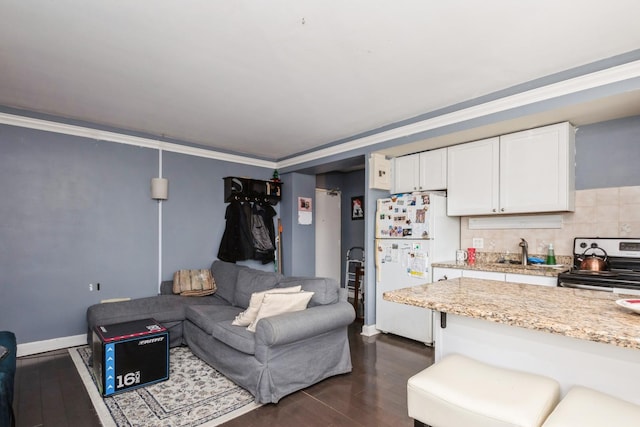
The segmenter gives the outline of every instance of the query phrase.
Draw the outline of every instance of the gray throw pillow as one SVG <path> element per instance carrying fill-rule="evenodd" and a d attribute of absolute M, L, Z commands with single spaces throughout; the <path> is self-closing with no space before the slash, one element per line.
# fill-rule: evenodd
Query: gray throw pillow
<path fill-rule="evenodd" d="M 215 260 L 211 266 L 211 272 L 217 287 L 216 295 L 220 297 L 232 305 L 234 304 L 235 289 L 239 271 L 248 268 L 231 263 L 218 260 Z"/>
<path fill-rule="evenodd" d="M 319 277 L 286 277 L 276 287 L 287 287 L 299 285 L 301 286 L 303 291 L 313 292 L 314 294 L 309 304 L 309 307 L 331 304 L 338 302 L 339 298 L 339 284 L 334 279 Z"/>
<path fill-rule="evenodd" d="M 250 305 L 250 301 L 252 293 L 265 291 L 274 287 L 283 277 L 280 273 L 270 272 L 247 268 L 239 270 L 235 292 L 234 301 L 234 305 L 238 307 L 246 308 Z"/>

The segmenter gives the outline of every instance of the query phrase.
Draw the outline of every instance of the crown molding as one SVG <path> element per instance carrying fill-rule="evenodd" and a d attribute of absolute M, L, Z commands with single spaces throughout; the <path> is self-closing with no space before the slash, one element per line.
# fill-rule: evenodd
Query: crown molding
<path fill-rule="evenodd" d="M 113 142 L 123 144 L 172 152 L 194 156 L 274 169 L 277 167 L 277 162 L 264 160 L 205 149 L 140 137 L 114 132 L 100 130 L 79 126 L 39 119 L 4 113 L 0 113 L 0 123 L 8 125 L 39 130 L 56 133 L 82 137 L 93 140 Z"/>
<path fill-rule="evenodd" d="M 640 77 L 640 61 L 634 61 L 629 63 L 569 79 L 498 99 L 431 118 L 339 144 L 277 162 L 279 168 L 295 166 L 307 162 L 353 150 L 360 149 L 399 138 L 405 137 L 474 119 L 541 102 L 591 89 Z"/>
<path fill-rule="evenodd" d="M 162 141 L 56 122 L 4 113 L 0 113 L 0 123 L 15 126 L 83 137 L 95 140 L 113 142 L 207 158 L 273 169 L 290 167 L 327 157 L 428 131 L 529 105 L 631 79 L 640 77 L 640 60 L 639 60 L 537 88 L 445 114 L 349 141 L 276 162 Z"/>

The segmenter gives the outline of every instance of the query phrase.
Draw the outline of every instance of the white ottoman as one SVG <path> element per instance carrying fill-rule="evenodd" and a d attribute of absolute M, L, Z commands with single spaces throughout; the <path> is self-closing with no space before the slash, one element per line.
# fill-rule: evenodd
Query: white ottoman
<path fill-rule="evenodd" d="M 543 425 L 545 427 L 601 427 L 605 426 L 626 427 L 636 427 L 640 425 L 640 406 L 630 403 L 600 392 L 580 386 L 576 386 L 571 389 L 551 414 Z"/>
<path fill-rule="evenodd" d="M 555 380 L 537 375 L 491 366 L 460 355 L 447 355 L 440 361 L 410 378 L 407 387 L 409 416 L 418 422 L 435 427 L 540 427 L 558 402 L 560 394 L 559 384 Z"/>

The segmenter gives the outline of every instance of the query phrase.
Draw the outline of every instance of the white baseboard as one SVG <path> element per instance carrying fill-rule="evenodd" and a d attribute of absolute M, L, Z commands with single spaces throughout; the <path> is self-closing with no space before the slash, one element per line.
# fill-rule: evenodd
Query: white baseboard
<path fill-rule="evenodd" d="M 19 344 L 17 346 L 17 357 L 26 356 L 55 350 L 87 344 L 87 334 L 81 334 L 83 335 L 70 336 L 34 342 Z"/>
<path fill-rule="evenodd" d="M 372 325 L 363 325 L 361 335 L 366 336 L 372 336 L 376 335 L 380 333 L 380 331 L 376 329 L 376 325 Z"/>

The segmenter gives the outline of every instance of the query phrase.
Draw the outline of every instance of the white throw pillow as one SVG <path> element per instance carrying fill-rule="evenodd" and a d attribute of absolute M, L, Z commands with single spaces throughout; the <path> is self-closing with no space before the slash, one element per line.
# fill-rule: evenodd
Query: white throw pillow
<path fill-rule="evenodd" d="M 301 291 L 296 293 L 289 293 L 285 294 L 281 293 L 273 293 L 265 294 L 261 305 L 255 320 L 249 325 L 247 329 L 252 332 L 255 332 L 258 321 L 263 318 L 274 316 L 285 313 L 299 311 L 306 309 L 308 304 L 314 293 L 312 292 Z"/>
<path fill-rule="evenodd" d="M 251 293 L 250 303 L 246 310 L 237 315 L 232 324 L 238 326 L 249 326 L 256 318 L 264 297 L 268 293 L 280 293 L 284 294 L 301 292 L 301 286 L 292 286 L 294 287 L 280 288 L 275 288 L 260 292 Z"/>

